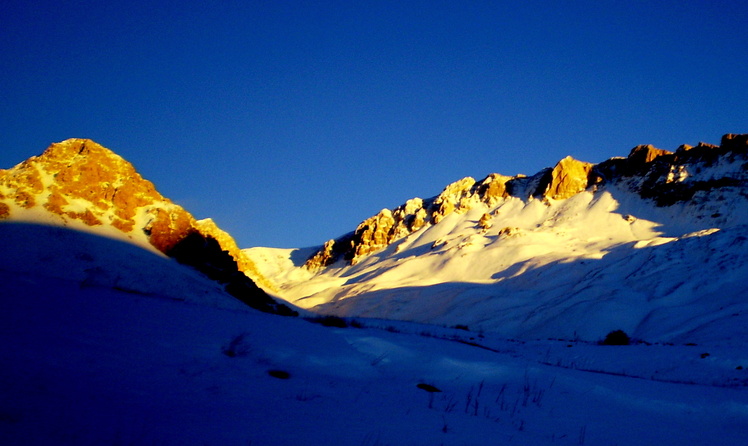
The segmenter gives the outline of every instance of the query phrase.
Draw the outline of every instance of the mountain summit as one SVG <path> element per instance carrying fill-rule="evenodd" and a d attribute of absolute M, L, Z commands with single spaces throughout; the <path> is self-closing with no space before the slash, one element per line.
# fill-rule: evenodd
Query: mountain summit
<path fill-rule="evenodd" d="M 40 155 L 31 158 L 8 170 L 0 170 L 0 219 L 44 223 L 69 227 L 125 240 L 167 255 L 195 267 L 215 279 L 227 284 L 231 294 L 252 306 L 268 311 L 283 311 L 284 305 L 278 305 L 255 283 L 269 290 L 273 289 L 271 283 L 259 273 L 254 263 L 242 253 L 231 236 L 217 227 L 211 219 L 196 220 L 189 212 L 158 193 L 153 184 L 141 176 L 130 163 L 110 150 L 88 139 L 69 139 L 52 145 Z"/>
<path fill-rule="evenodd" d="M 9 170 L 0 170 L 0 217 L 20 220 L 40 218 L 47 221 L 72 225 L 78 227 L 84 225 L 90 228 L 111 226 L 135 242 L 140 244 L 144 241 L 161 252 L 168 252 L 195 224 L 195 220 L 183 209 L 158 193 L 152 183 L 142 178 L 131 164 L 113 152 L 90 140 L 82 139 L 69 139 L 60 143 L 53 144 L 41 155 L 32 157 Z"/>

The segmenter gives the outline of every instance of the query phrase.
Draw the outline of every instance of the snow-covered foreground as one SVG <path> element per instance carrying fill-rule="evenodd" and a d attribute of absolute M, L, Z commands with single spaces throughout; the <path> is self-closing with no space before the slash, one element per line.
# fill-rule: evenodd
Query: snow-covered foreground
<path fill-rule="evenodd" d="M 329 328 L 296 318 L 273 316 L 242 308 L 208 281 L 172 261 L 128 244 L 62 229 L 18 224 L 0 224 L 0 272 L 2 309 L 0 317 L 0 444 L 68 444 L 437 445 L 544 444 L 635 445 L 742 444 L 748 433 L 748 349 L 743 343 L 696 345 L 652 345 L 606 346 L 564 341 L 513 342 L 495 336 L 433 326 L 360 319 L 365 328 Z"/>

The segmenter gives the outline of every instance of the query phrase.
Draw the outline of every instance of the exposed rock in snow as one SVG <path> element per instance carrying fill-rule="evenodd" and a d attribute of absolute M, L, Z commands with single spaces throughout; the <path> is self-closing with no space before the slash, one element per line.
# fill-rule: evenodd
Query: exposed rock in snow
<path fill-rule="evenodd" d="M 647 164 L 653 161 L 663 155 L 668 155 L 673 153 L 666 150 L 658 149 L 651 145 L 639 145 L 632 149 L 627 159 L 628 162 L 629 172 L 633 173 L 645 168 Z"/>
<path fill-rule="evenodd" d="M 436 197 L 431 208 L 431 217 L 434 224 L 438 223 L 446 216 L 457 210 L 463 212 L 470 208 L 469 200 L 474 196 L 473 192 L 474 190 L 475 180 L 469 176 L 449 185 L 443 190 L 441 194 Z"/>
<path fill-rule="evenodd" d="M 551 172 L 550 177 L 550 181 L 542 195 L 545 197 L 558 200 L 565 199 L 585 190 L 588 184 L 588 178 L 594 164 L 576 160 L 569 156 L 558 162 Z"/>
<path fill-rule="evenodd" d="M 344 244 L 340 240 L 331 239 L 326 242 L 320 250 L 316 252 L 306 261 L 305 266 L 309 271 L 316 271 L 323 267 L 328 266 L 334 262 L 336 258 L 342 255 L 342 251 L 338 253 L 335 248 Z"/>
<path fill-rule="evenodd" d="M 478 222 L 478 226 L 484 230 L 485 231 L 486 231 L 491 228 L 492 224 L 491 222 L 492 216 L 492 215 L 488 213 L 484 213 Z"/>
<path fill-rule="evenodd" d="M 357 229 L 354 235 L 354 249 L 351 263 L 355 263 L 359 257 L 365 256 L 371 252 L 382 248 L 388 245 L 394 237 L 394 232 L 395 220 L 390 209 L 384 209 L 376 215 L 362 222 Z"/>
<path fill-rule="evenodd" d="M 493 173 L 489 175 L 478 185 L 477 192 L 483 202 L 489 206 L 493 206 L 503 199 L 509 196 L 507 189 L 507 182 L 513 178 Z"/>
<path fill-rule="evenodd" d="M 722 137 L 720 146 L 723 150 L 741 154 L 745 154 L 748 150 L 748 134 L 727 134 Z"/>

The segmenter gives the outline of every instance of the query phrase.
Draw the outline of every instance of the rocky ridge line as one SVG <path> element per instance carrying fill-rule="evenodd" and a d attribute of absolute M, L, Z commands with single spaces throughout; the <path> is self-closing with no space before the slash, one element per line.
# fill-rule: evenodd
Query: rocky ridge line
<path fill-rule="evenodd" d="M 209 219 L 197 221 L 191 214 L 156 191 L 154 184 L 143 178 L 130 163 L 110 150 L 88 139 L 69 139 L 52 145 L 42 154 L 31 158 L 10 169 L 0 171 L 0 220 L 34 219 L 35 215 L 51 216 L 55 224 L 81 223 L 90 227 L 111 226 L 135 241 L 144 240 L 157 250 L 193 267 L 224 284 L 231 294 L 251 306 L 269 312 L 290 313 L 290 309 L 274 301 L 256 284 L 273 291 L 273 285 L 261 275 L 252 261 L 240 250 L 231 236 L 219 228 Z"/>
<path fill-rule="evenodd" d="M 427 226 L 436 225 L 450 213 L 464 213 L 481 203 L 491 208 L 501 200 L 511 197 L 523 199 L 564 200 L 586 190 L 594 190 L 608 183 L 620 183 L 660 206 L 672 205 L 676 202 L 690 199 L 698 190 L 744 185 L 746 178 L 722 178 L 703 181 L 693 180 L 688 176 L 689 165 L 700 162 L 715 163 L 722 157 L 748 155 L 748 134 L 725 134 L 719 146 L 703 143 L 696 146 L 682 145 L 675 152 L 659 149 L 651 145 L 641 145 L 634 147 L 626 158 L 612 158 L 598 164 L 579 161 L 571 157 L 564 158 L 552 168 L 547 168 L 530 177 L 522 175 L 510 177 L 493 173 L 479 181 L 466 177 L 447 186 L 438 196 L 428 199 L 414 198 L 393 210 L 385 209 L 360 223 L 355 231 L 339 238 L 330 240 L 305 262 L 305 269 L 316 271 L 343 259 L 350 264 L 355 264 L 364 257 Z M 479 222 L 484 228 L 489 225 L 490 215 L 484 215 Z"/>

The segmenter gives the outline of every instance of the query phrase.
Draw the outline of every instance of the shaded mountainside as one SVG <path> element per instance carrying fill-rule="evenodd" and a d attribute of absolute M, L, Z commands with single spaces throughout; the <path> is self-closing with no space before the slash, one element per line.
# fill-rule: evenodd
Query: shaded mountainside
<path fill-rule="evenodd" d="M 404 320 L 449 326 L 460 325 L 513 338 L 538 339 L 549 337 L 595 341 L 620 328 L 636 338 L 662 342 L 685 342 L 723 326 L 723 340 L 744 340 L 748 323 L 748 255 L 748 135 L 724 135 L 721 145 L 682 146 L 672 152 L 645 145 L 634 147 L 628 156 L 591 164 L 568 158 L 530 177 L 509 177 L 493 174 L 479 182 L 467 177 L 448 186 L 440 195 L 430 199 L 413 199 L 393 210 L 386 209 L 363 222 L 352 234 L 330 241 L 304 262 L 301 250 L 246 249 L 267 276 L 281 285 L 281 296 L 296 305 L 322 314 Z"/>
<path fill-rule="evenodd" d="M 158 193 L 153 184 L 140 176 L 131 164 L 113 152 L 90 140 L 82 139 L 70 139 L 50 146 L 43 154 L 31 158 L 8 170 L 0 170 L 0 220 L 36 222 L 66 226 L 127 240 L 144 247 L 154 249 L 193 267 L 225 285 L 230 294 L 249 305 L 265 311 L 287 313 L 292 312 L 284 305 L 278 304 L 255 284 L 273 290 L 271 283 L 258 272 L 255 264 L 241 252 L 233 239 L 210 220 L 196 220 L 191 214 Z"/>
<path fill-rule="evenodd" d="M 723 158 L 745 157 L 748 147 L 748 135 L 726 134 L 719 147 L 701 142 L 696 146 L 681 145 L 674 153 L 648 145 L 634 146 L 627 158 L 615 158 L 596 164 L 579 161 L 569 157 L 562 159 L 552 168 L 544 169 L 529 178 L 523 175 L 511 177 L 492 173 L 479 182 L 468 176 L 447 186 L 438 196 L 428 199 L 415 198 L 392 210 L 386 209 L 360 223 L 354 232 L 337 239 L 330 240 L 306 261 L 305 267 L 315 272 L 342 259 L 351 264 L 356 264 L 364 257 L 389 245 L 421 229 L 438 223 L 451 213 L 463 214 L 481 204 L 491 207 L 508 198 L 558 200 L 566 199 L 591 188 L 595 190 L 608 184 L 625 184 L 643 198 L 651 198 L 661 207 L 692 198 L 697 191 L 723 187 L 745 185 L 745 177 L 736 178 L 728 175 L 720 178 L 697 179 L 697 165 L 711 165 Z M 491 215 L 487 214 L 481 217 L 484 225 L 490 224 Z"/>

